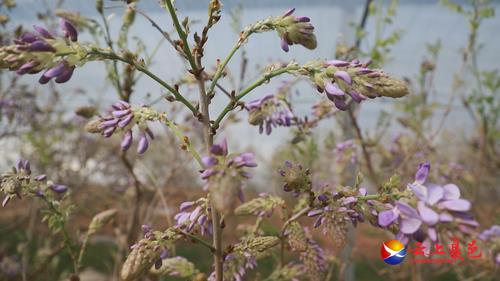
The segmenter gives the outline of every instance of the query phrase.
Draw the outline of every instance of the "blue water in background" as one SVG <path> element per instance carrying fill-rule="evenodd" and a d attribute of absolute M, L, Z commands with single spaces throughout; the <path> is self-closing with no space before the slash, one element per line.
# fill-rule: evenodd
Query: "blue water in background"
<path fill-rule="evenodd" d="M 328 1 L 324 0 L 302 1 L 252 1 L 234 0 L 224 2 L 224 11 L 220 23 L 210 31 L 208 46 L 205 52 L 204 62 L 208 67 L 215 64 L 216 59 L 225 57 L 238 38 L 231 26 L 231 19 L 228 12 L 239 5 L 243 7 L 241 22 L 244 26 L 272 15 L 279 15 L 291 7 L 297 7 L 295 14 L 311 17 L 318 40 L 318 48 L 313 51 L 294 45 L 288 54 L 281 50 L 278 37 L 275 32 L 254 35 L 245 47 L 249 61 L 247 78 L 256 77 L 258 67 L 277 60 L 287 61 L 293 59 L 301 63 L 314 59 L 332 59 L 337 40 L 353 41 L 350 22 L 359 22 L 365 1 Z M 415 77 L 420 64 L 426 53 L 426 44 L 442 40 L 442 50 L 438 58 L 435 82 L 435 92 L 439 102 L 446 103 L 449 97 L 454 73 L 459 69 L 461 57 L 460 51 L 467 43 L 468 22 L 464 17 L 450 11 L 435 1 L 401 1 L 393 25 L 383 32 L 389 35 L 395 28 L 404 30 L 401 40 L 391 52 L 391 59 L 383 69 L 399 77 Z M 65 98 L 69 107 L 87 101 L 89 96 L 105 106 L 117 100 L 114 89 L 105 83 L 105 71 L 103 63 L 93 62 L 77 69 L 69 83 L 57 86 L 62 93 L 69 93 L 71 89 L 84 88 L 88 96 L 69 95 Z M 243 122 L 228 128 L 227 135 L 238 135 L 238 143 L 230 145 L 243 147 L 257 144 L 261 155 L 269 156 L 276 146 L 287 139 L 287 129 L 276 129 L 271 136 L 259 135 L 257 127 L 251 127 Z M 500 59 L 498 54 L 500 42 L 498 35 L 500 30 L 500 17 L 484 20 L 480 28 L 478 41 L 483 44 L 477 61 L 481 69 L 490 70 L 499 67 Z M 180 58 L 167 44 L 163 44 L 150 69 L 168 82 L 178 79 L 185 68 Z M 373 128 L 379 113 L 383 110 L 390 112 L 397 100 L 376 99 L 363 103 L 360 115 L 360 123 L 363 129 Z M 33 25 L 36 21 L 35 11 L 42 7 L 42 1 L 23 1 L 18 1 L 18 8 L 10 15 L 14 24 Z M 161 37 L 143 16 L 137 15 L 131 34 L 140 38 L 151 50 Z M 191 19 L 206 21 L 206 1 L 193 0 L 187 1 L 178 0 L 176 4 L 182 17 L 187 16 Z M 296 111 L 300 115 L 309 114 L 314 101 L 320 97 L 316 90 L 305 83 L 301 83 L 296 89 L 300 94 Z M 158 6 L 157 1 L 141 1 L 139 8 L 143 10 L 167 31 L 173 30 L 167 13 Z M 458 132 L 470 128 L 471 122 L 457 100 L 453 110 L 445 126 Z M 142 103 L 148 93 L 155 97 L 164 92 L 158 84 L 144 76 L 137 85 L 133 103 Z M 63 8 L 79 11 L 85 16 L 97 19 L 92 1 L 67 1 Z M 274 92 L 282 79 L 276 79 L 250 95 L 246 101 Z M 113 34 L 117 37 L 123 8 L 107 9 L 106 14 L 116 13 L 110 22 Z M 366 29 L 368 36 L 361 46 L 365 48 L 372 45 L 375 28 L 375 18 L 369 18 Z M 216 116 L 227 102 L 222 94 L 213 101 L 212 117 Z M 237 54 L 229 66 L 236 76 L 239 72 L 240 58 Z M 39 76 L 25 76 L 22 81 L 35 84 Z M 322 122 L 320 133 L 332 127 L 332 121 Z M 91 40 L 87 34 L 81 34 L 80 41 Z M 201 22 L 192 26 L 192 31 L 201 29 Z M 121 2 L 107 2 L 114 6 L 121 6 Z M 500 3 L 494 0 L 494 7 L 498 10 Z M 190 95 L 194 100 L 197 96 L 194 91 Z M 40 85 L 39 91 L 47 90 Z M 241 117 L 246 119 L 246 114 L 242 112 Z M 52 5 L 56 1 L 46 1 Z M 397 128 L 391 133 L 396 134 Z"/>

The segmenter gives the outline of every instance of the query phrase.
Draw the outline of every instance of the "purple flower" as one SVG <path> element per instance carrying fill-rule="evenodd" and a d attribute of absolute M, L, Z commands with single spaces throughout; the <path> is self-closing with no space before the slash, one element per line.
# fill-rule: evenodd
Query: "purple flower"
<path fill-rule="evenodd" d="M 470 232 L 469 227 L 475 227 L 479 224 L 466 212 L 470 210 L 471 205 L 469 201 L 460 198 L 460 190 L 455 184 L 448 184 L 441 186 L 426 182 L 429 172 L 430 164 L 426 162 L 419 165 L 414 182 L 407 186 L 413 193 L 417 200 L 416 209 L 405 203 L 397 201 L 395 206 L 388 210 L 381 211 L 378 215 L 378 222 L 380 226 L 386 227 L 398 221 L 399 225 L 399 232 L 397 236 L 401 241 L 406 243 L 412 235 L 418 241 L 430 244 L 438 240 L 436 228 L 438 224 L 442 224 L 455 222 L 457 230 L 466 233 Z M 447 227 L 454 227 L 452 224 Z"/>
<path fill-rule="evenodd" d="M 41 84 L 45 84 L 54 78 L 56 83 L 65 83 L 71 78 L 75 68 L 75 64 L 82 59 L 82 54 L 78 52 L 68 52 L 68 49 L 73 49 L 72 42 L 77 41 L 77 32 L 74 26 L 67 20 L 61 18 L 60 24 L 65 36 L 71 40 L 71 42 L 65 40 L 63 41 L 43 27 L 35 25 L 33 27 L 37 34 L 29 33 L 25 33 L 15 40 L 14 40 L 16 52 L 9 55 L 5 60 L 8 64 L 9 68 L 16 71 L 18 75 L 30 74 L 34 74 L 46 69 L 42 76 L 38 79 Z M 65 46 L 60 45 L 65 43 Z"/>

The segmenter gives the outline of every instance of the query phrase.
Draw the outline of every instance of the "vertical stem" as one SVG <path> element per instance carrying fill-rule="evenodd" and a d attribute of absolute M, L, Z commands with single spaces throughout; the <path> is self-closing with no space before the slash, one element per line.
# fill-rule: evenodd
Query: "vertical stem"
<path fill-rule="evenodd" d="M 374 170 L 370 154 L 367 149 L 366 146 L 361 130 L 359 126 L 356 118 L 351 107 L 347 111 L 355 130 L 358 139 L 359 139 L 362 150 L 363 156 L 364 156 L 369 175 L 371 179 L 378 188 L 380 188 L 379 181 L 377 175 Z"/>
<path fill-rule="evenodd" d="M 211 213 L 213 229 L 213 247 L 215 248 L 214 255 L 214 262 L 216 277 L 216 281 L 223 281 L 223 272 L 222 249 L 222 230 L 220 227 L 220 215 L 212 203 L 211 209 Z M 201 75 L 197 75 L 200 99 L 200 104 L 202 116 L 203 130 L 205 144 L 205 148 L 207 153 L 213 144 L 213 136 L 210 123 L 209 106 L 209 99 L 206 93 L 205 84 Z"/>

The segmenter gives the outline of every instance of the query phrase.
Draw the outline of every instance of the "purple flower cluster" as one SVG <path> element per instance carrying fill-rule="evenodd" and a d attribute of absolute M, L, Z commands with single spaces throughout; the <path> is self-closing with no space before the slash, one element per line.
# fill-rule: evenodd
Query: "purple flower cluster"
<path fill-rule="evenodd" d="M 257 262 L 255 256 L 254 256 L 247 252 L 242 253 L 233 253 L 227 254 L 224 258 L 223 270 L 224 272 L 224 280 L 228 280 L 241 281 L 245 280 L 244 277 L 247 271 L 253 269 L 257 267 Z M 216 279 L 215 272 L 212 272 L 208 279 L 210 281 L 215 281 Z"/>
<path fill-rule="evenodd" d="M 23 34 L 13 42 L 16 44 L 14 50 L 7 50 L 8 55 L 3 59 L 9 66 L 10 70 L 15 70 L 18 75 L 30 74 L 34 74 L 38 73 L 44 69 L 46 70 L 39 79 L 40 84 L 45 84 L 54 79 L 56 83 L 63 83 L 68 81 L 71 77 L 75 68 L 74 61 L 70 62 L 69 60 L 63 59 L 47 64 L 47 61 L 52 61 L 54 53 L 65 52 L 72 52 L 73 50 L 67 46 L 68 40 L 76 43 L 78 35 L 76 28 L 70 22 L 63 18 L 61 18 L 59 23 L 66 39 L 63 39 L 51 33 L 43 27 L 35 25 L 34 28 L 37 34 L 28 32 Z M 51 53 L 51 56 L 45 56 L 46 53 Z"/>
<path fill-rule="evenodd" d="M 219 144 L 215 144 L 210 149 L 210 156 L 206 156 L 201 159 L 206 169 L 201 173 L 201 178 L 206 181 L 204 189 L 211 191 L 211 199 L 218 211 L 223 213 L 232 212 L 236 206 L 236 198 L 243 202 L 244 201 L 242 188 L 243 180 L 251 178 L 251 174 L 244 170 L 245 167 L 256 167 L 257 163 L 255 162 L 253 153 L 245 153 L 228 155 L 227 142 L 225 139 Z"/>
<path fill-rule="evenodd" d="M 154 140 L 154 134 L 144 122 L 140 122 L 140 118 L 136 118 L 134 111 L 130 104 L 124 101 L 119 101 L 112 105 L 111 115 L 101 118 L 98 128 L 103 136 L 107 138 L 111 137 L 117 129 L 124 131 L 121 146 L 122 150 L 125 151 L 131 147 L 133 140 L 132 128 L 134 124 L 133 120 L 139 125 L 140 131 L 139 140 L 137 150 L 138 154 L 143 154 L 148 149 L 150 140 Z"/>
<path fill-rule="evenodd" d="M 212 234 L 212 222 L 210 214 L 210 208 L 207 203 L 207 199 L 199 199 L 197 202 L 189 201 L 181 203 L 179 208 L 180 212 L 173 217 L 176 221 L 176 227 L 184 230 L 190 233 L 194 231 L 196 226 L 199 230 L 200 234 L 204 236 Z"/>
<path fill-rule="evenodd" d="M 159 253 L 158 258 L 157 258 L 154 263 L 155 268 L 158 269 L 162 266 L 163 260 L 170 256 L 170 252 L 168 248 L 160 243 L 154 243 L 158 241 L 158 236 L 155 232 L 150 225 L 142 225 L 142 230 L 144 235 L 142 240 L 135 244 L 130 247 L 131 250 L 142 247 L 146 248 L 150 247 L 149 242 L 154 244 L 153 248 L 149 248 L 155 253 Z M 167 239 L 167 237 L 162 237 L 163 240 Z"/>
<path fill-rule="evenodd" d="M 326 193 L 320 194 L 317 198 L 320 203 L 318 207 L 308 212 L 307 217 L 317 217 L 314 226 L 316 228 L 322 225 L 327 226 L 322 230 L 326 234 L 329 228 L 339 223 L 339 219 L 342 221 L 350 221 L 355 227 L 358 222 L 364 222 L 364 217 L 362 213 L 355 208 L 358 200 L 356 196 L 351 196 L 343 197 L 344 192 L 336 192 L 332 195 Z M 360 188 L 358 192 L 360 196 L 364 196 L 367 194 L 366 189 Z"/>
<path fill-rule="evenodd" d="M 20 159 L 11 171 L 4 173 L 0 175 L 0 190 L 6 195 L 1 203 L 4 208 L 12 198 L 16 197 L 20 199 L 24 195 L 34 195 L 40 197 L 46 196 L 46 191 L 50 190 L 55 193 L 61 194 L 66 192 L 69 188 L 65 185 L 47 182 L 47 176 L 43 174 L 33 177 L 30 164 L 28 160 L 24 160 Z"/>
<path fill-rule="evenodd" d="M 485 230 L 478 235 L 478 238 L 493 245 L 489 247 L 492 254 L 493 260 L 496 265 L 500 265 L 500 225 L 494 225 L 487 229 Z"/>
<path fill-rule="evenodd" d="M 484 241 L 486 241 L 495 239 L 500 238 L 500 225 L 494 225 L 487 229 L 485 230 L 478 235 L 478 238 Z"/>
<path fill-rule="evenodd" d="M 307 238 L 307 248 L 305 251 L 301 252 L 299 257 L 302 262 L 307 270 L 307 274 L 311 280 L 323 280 L 322 276 L 327 268 L 327 263 L 324 251 L 322 247 L 315 241 L 313 239 Z"/>
<path fill-rule="evenodd" d="M 336 162 L 338 163 L 342 163 L 346 161 L 347 158 L 352 163 L 357 163 L 356 145 L 352 139 L 351 140 L 347 140 L 336 144 L 336 146 L 334 150 L 334 152 L 336 156 Z"/>
<path fill-rule="evenodd" d="M 309 49 L 315 49 L 317 45 L 316 38 L 314 34 L 314 26 L 310 22 L 310 18 L 302 16 L 298 17 L 292 16 L 296 8 L 291 8 L 293 9 L 288 10 L 276 24 L 276 28 L 281 38 L 281 47 L 285 52 L 289 52 L 289 46 L 296 44 L 299 44 Z"/>
<path fill-rule="evenodd" d="M 438 241 L 438 232 L 436 228 L 440 225 L 444 225 L 452 222 L 457 225 L 458 230 L 464 233 L 472 233 L 471 227 L 477 227 L 478 223 L 467 213 L 471 207 L 470 201 L 460 198 L 460 190 L 455 184 L 447 184 L 442 186 L 426 182 L 430 168 L 430 163 L 421 163 L 415 176 L 415 181 L 407 186 L 412 191 L 416 198 L 416 209 L 409 204 L 400 200 L 396 202 L 394 206 L 387 204 L 390 209 L 382 211 L 378 215 L 378 224 L 383 227 L 387 227 L 397 221 L 399 225 L 399 232 L 396 238 L 406 244 L 412 238 L 423 243 L 428 250 L 432 242 Z"/>
<path fill-rule="evenodd" d="M 364 96 L 360 90 L 361 86 L 364 90 L 370 91 L 370 97 L 379 96 L 374 91 L 373 85 L 358 78 L 360 76 L 366 76 L 371 78 L 375 78 L 381 75 L 378 71 L 367 68 L 371 61 L 363 64 L 358 61 L 360 60 L 354 60 L 350 62 L 339 60 L 331 60 L 326 62 L 327 67 L 331 67 L 335 69 L 332 79 L 323 80 L 322 78 L 320 83 L 316 85 L 319 92 L 326 92 L 327 98 L 333 102 L 338 109 L 343 111 L 347 110 L 348 105 L 346 101 L 347 96 L 350 96 L 353 101 L 360 103 L 368 97 Z"/>
<path fill-rule="evenodd" d="M 259 132 L 263 134 L 264 130 L 268 136 L 271 132 L 273 127 L 283 126 L 288 128 L 291 124 L 293 116 L 290 110 L 281 108 L 279 101 L 274 95 L 266 95 L 265 97 L 246 103 L 245 107 L 249 114 L 249 123 L 253 125 L 259 125 Z"/>
<path fill-rule="evenodd" d="M 203 157 L 202 161 L 206 169 L 201 173 L 201 178 L 208 181 L 212 178 L 216 176 L 223 176 L 231 170 L 236 171 L 236 174 L 243 178 L 247 179 L 251 178 L 251 174 L 243 170 L 244 167 L 257 167 L 257 164 L 254 159 L 254 154 L 249 152 L 235 155 L 228 155 L 227 140 L 223 139 L 221 143 L 213 145 L 210 149 L 211 155 Z"/>

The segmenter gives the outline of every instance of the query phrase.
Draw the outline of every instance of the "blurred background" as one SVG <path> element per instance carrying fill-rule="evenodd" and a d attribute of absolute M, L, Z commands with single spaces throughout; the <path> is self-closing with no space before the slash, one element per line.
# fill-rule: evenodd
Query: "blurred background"
<path fill-rule="evenodd" d="M 373 60 L 375 65 L 411 84 L 411 95 L 402 99 L 375 99 L 363 103 L 354 110 L 355 122 L 340 114 L 334 114 L 306 132 L 284 127 L 274 128 L 271 135 L 259 134 L 258 127 L 248 125 L 246 111 L 234 113 L 215 139 L 227 138 L 232 152 L 254 151 L 259 165 L 244 192 L 250 198 L 260 191 L 283 194 L 278 170 L 286 159 L 299 162 L 311 169 L 315 187 L 352 185 L 359 171 L 365 177 L 364 186 L 373 191 L 395 174 L 400 175 L 402 187 L 411 182 L 418 162 L 432 161 L 432 179 L 439 183 L 455 182 L 474 203 L 474 212 L 482 225 L 499 224 L 499 140 L 500 38 L 500 18 L 493 13 L 500 8 L 500 1 L 440 1 L 420 0 L 384 1 L 290 0 L 260 1 L 224 0 L 222 18 L 210 32 L 203 63 L 210 69 L 231 50 L 243 27 L 262 19 L 282 14 L 290 8 L 296 8 L 295 15 L 311 17 L 319 47 L 312 51 L 294 45 L 287 54 L 282 51 L 275 32 L 254 35 L 229 64 L 227 77 L 220 82 L 227 89 L 239 89 L 255 80 L 266 65 L 274 62 L 295 60 L 301 64 L 313 59 L 358 58 L 363 61 Z M 95 237 L 84 263 L 89 280 L 113 280 L 127 243 L 138 235 L 125 231 L 146 222 L 160 228 L 169 225 L 179 203 L 203 195 L 196 165 L 188 155 L 180 150 L 175 136 L 164 126 L 152 126 L 158 139 L 151 143 L 150 151 L 143 156 L 120 154 L 119 138 L 106 139 L 86 133 L 83 129 L 88 120 L 80 114 L 82 107 L 92 108 L 95 114 L 102 114 L 119 98 L 109 78 L 109 65 L 99 62 L 91 62 L 78 69 L 68 83 L 42 86 L 37 83 L 38 77 L 1 72 L 0 119 L 0 171 L 8 170 L 19 157 L 30 159 L 33 168 L 70 187 L 72 202 L 77 202 L 71 214 L 73 232 L 77 238 L 96 212 L 109 208 L 120 209 L 117 222 Z M 37 262 L 53 254 L 48 262 L 51 270 L 37 269 L 30 280 L 63 280 L 68 264 L 62 252 L 53 253 L 55 242 L 41 236 L 50 232 L 39 222 L 40 206 L 28 200 L 17 200 L 0 211 L 0 280 L 20 280 L 22 268 L 39 266 Z M 1 6 L 0 14 L 8 18 L 1 25 L 2 45 L 11 43 L 15 32 L 30 30 L 35 23 L 57 31 L 57 15 L 72 15 L 86 21 L 87 25 L 79 25 L 79 42 L 92 42 L 104 46 L 101 15 L 95 10 L 93 1 L 15 0 L 16 7 Z M 379 259 L 379 243 L 391 236 L 367 225 L 350 231 L 349 246 L 331 256 L 335 273 L 343 267 L 345 280 L 410 280 L 410 266 L 405 265 L 404 270 L 384 266 Z M 138 13 L 127 35 L 127 48 L 152 61 L 148 68 L 173 84 L 178 84 L 189 99 L 197 99 L 196 87 L 186 78 L 186 64 L 144 16 Z M 132 104 L 150 104 L 174 120 L 197 147 L 201 147 L 201 131 L 196 121 L 178 106 L 157 98 L 167 93 L 146 76 L 139 76 L 130 100 Z M 287 94 L 298 117 L 314 119 L 319 113 L 312 107 L 324 98 L 308 81 L 280 76 L 245 98 L 247 102 L 279 91 L 288 85 Z M 192 30 L 200 30 L 205 22 L 207 1 L 179 0 L 175 3 L 182 18 L 189 17 Z M 471 269 L 430 265 L 422 269 L 422 280 L 469 280 Z M 113 38 L 118 38 L 126 5 L 123 1 L 105 1 L 104 15 Z M 170 16 L 154 1 L 138 1 L 137 8 L 174 36 Z M 178 248 L 178 253 L 189 258 L 203 271 L 210 271 L 210 257 L 198 246 L 186 245 Z M 248 280 L 258 280 L 267 275 L 274 261 L 271 256 L 263 261 L 263 271 L 251 275 Z M 215 97 L 211 111 L 214 117 L 225 105 L 228 99 L 221 94 Z M 141 190 L 139 219 L 130 220 L 138 190 Z M 232 217 L 227 224 L 234 227 L 244 221 Z M 355 144 L 345 149 L 338 145 L 351 140 Z M 266 226 L 271 233 L 277 228 L 271 223 Z M 159 191 L 167 201 L 166 206 L 158 196 Z M 477 11 L 485 7 L 489 9 L 480 15 Z M 319 237 L 328 246 L 328 237 Z"/>

